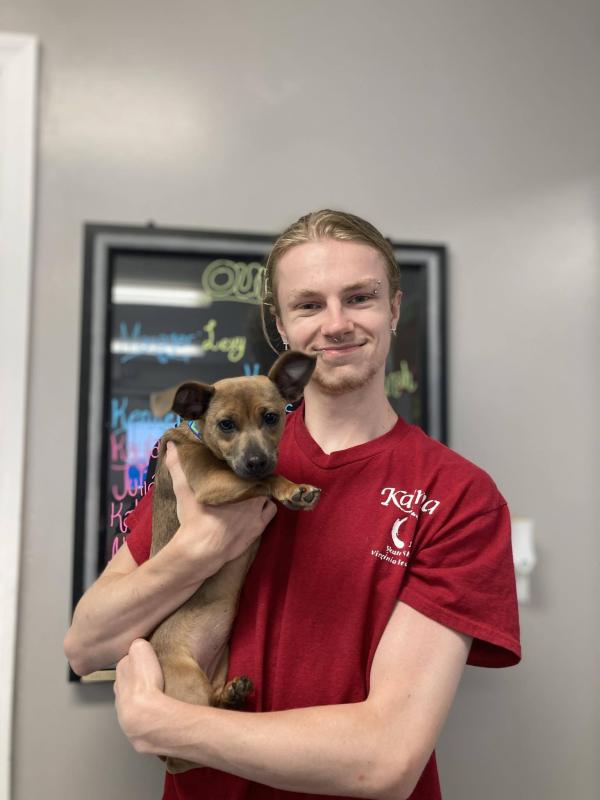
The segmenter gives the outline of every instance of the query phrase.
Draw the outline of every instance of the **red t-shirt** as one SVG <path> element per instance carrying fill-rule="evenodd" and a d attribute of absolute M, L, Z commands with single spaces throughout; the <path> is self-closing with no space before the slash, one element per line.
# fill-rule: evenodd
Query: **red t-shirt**
<path fill-rule="evenodd" d="M 293 481 L 314 484 L 322 489 L 321 501 L 313 512 L 295 512 L 281 507 L 263 535 L 258 554 L 246 578 L 230 642 L 229 676 L 247 674 L 256 686 L 248 710 L 265 711 L 363 701 L 368 693 L 371 662 L 384 629 L 398 599 L 444 625 L 474 638 L 467 664 L 490 667 L 512 666 L 520 661 L 519 627 L 508 508 L 491 478 L 481 469 L 401 419 L 386 435 L 346 450 L 325 454 L 306 430 L 302 408 L 289 415 L 281 444 L 277 471 Z M 165 800 L 234 800 L 318 797 L 279 790 L 206 768 L 166 777 Z M 151 502 L 148 494 L 129 517 L 128 547 L 138 564 L 149 557 L 151 533 Z M 441 796 L 434 752 L 410 800 L 439 800 Z"/>

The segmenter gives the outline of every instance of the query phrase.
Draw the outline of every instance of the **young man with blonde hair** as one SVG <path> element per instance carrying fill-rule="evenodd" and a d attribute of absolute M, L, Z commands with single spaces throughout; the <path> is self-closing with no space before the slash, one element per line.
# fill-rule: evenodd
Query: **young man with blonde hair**
<path fill-rule="evenodd" d="M 277 470 L 291 479 L 321 486 L 321 502 L 311 514 L 296 513 L 259 499 L 215 509 L 196 505 L 173 449 L 167 459 L 178 501 L 179 530 L 166 548 L 149 560 L 151 495 L 131 514 L 129 539 L 77 607 L 65 647 L 75 671 L 88 672 L 120 658 L 115 689 L 119 723 L 137 751 L 181 757 L 204 767 L 166 778 L 164 798 L 260 798 L 326 796 L 436 800 L 441 797 L 433 749 L 453 700 L 465 664 L 508 667 L 520 660 L 519 631 L 507 505 L 488 474 L 396 416 L 384 392 L 385 361 L 400 315 L 399 275 L 390 245 L 371 224 L 351 214 L 326 210 L 301 217 L 276 241 L 267 265 L 265 303 L 272 308 L 283 345 L 317 355 L 317 366 L 299 408 L 288 416 Z M 231 639 L 229 674 L 250 674 L 256 687 L 248 712 L 189 706 L 163 695 L 161 669 L 145 636 L 224 563 L 240 553 L 266 527 L 256 559 L 247 577 Z"/>

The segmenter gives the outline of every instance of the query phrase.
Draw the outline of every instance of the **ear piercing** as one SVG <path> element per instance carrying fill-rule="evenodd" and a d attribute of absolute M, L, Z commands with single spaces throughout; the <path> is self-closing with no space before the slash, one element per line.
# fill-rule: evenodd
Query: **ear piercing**
<path fill-rule="evenodd" d="M 282 339 L 282 341 L 284 345 L 284 350 L 287 351 L 289 349 L 287 341 Z"/>

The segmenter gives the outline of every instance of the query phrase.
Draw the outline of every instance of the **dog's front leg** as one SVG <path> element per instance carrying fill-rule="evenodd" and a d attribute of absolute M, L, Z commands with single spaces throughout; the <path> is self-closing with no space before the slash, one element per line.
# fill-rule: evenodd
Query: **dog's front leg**
<path fill-rule="evenodd" d="M 267 487 L 269 495 L 280 502 L 285 506 L 293 510 L 312 510 L 316 505 L 320 498 L 321 489 L 311 485 L 303 484 L 297 484 L 290 481 L 282 476 L 276 475 L 265 479 L 261 482 Z"/>
<path fill-rule="evenodd" d="M 191 487 L 197 502 L 212 505 L 218 505 L 237 502 L 255 497 L 263 496 L 267 497 L 271 495 L 270 489 L 265 485 L 267 481 L 255 482 L 243 479 L 228 469 L 212 470 L 209 474 L 197 475 L 193 472 L 186 476 Z"/>

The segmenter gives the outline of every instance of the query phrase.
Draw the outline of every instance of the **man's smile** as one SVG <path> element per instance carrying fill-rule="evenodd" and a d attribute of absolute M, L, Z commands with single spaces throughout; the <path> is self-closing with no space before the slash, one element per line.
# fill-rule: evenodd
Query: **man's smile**
<path fill-rule="evenodd" d="M 322 355 L 326 354 L 335 358 L 357 351 L 367 343 L 365 341 L 360 343 L 351 343 L 343 345 L 329 345 L 319 348 L 315 348 L 316 352 Z"/>

